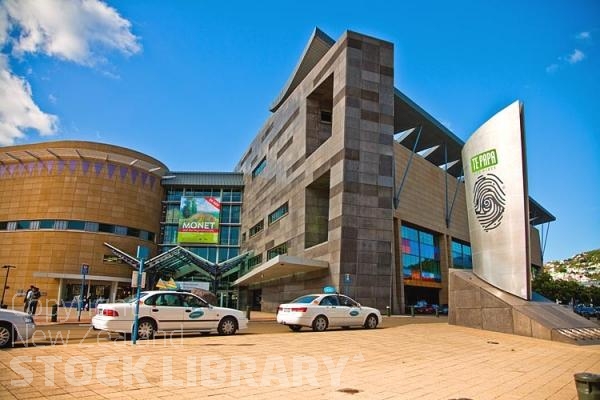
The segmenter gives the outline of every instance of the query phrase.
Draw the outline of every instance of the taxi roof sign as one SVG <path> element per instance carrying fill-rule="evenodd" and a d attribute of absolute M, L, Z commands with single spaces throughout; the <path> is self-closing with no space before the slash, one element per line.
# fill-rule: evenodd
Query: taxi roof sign
<path fill-rule="evenodd" d="M 331 286 L 327 286 L 323 288 L 323 292 L 327 294 L 332 294 L 337 292 L 335 288 L 336 287 Z"/>

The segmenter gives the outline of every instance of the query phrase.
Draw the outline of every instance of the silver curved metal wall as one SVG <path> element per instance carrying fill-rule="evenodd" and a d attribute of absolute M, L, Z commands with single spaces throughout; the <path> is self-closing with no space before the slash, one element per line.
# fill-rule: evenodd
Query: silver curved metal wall
<path fill-rule="evenodd" d="M 463 148 L 462 157 L 465 171 L 466 196 L 473 264 L 473 271 L 477 276 L 500 289 L 527 300 L 531 300 L 527 173 L 524 141 L 523 108 L 520 102 L 516 101 L 495 115 L 486 122 L 472 135 Z"/>

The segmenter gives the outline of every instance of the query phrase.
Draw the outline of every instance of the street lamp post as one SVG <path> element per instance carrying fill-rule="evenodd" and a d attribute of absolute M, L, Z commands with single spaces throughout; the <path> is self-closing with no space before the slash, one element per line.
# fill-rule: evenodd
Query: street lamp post
<path fill-rule="evenodd" d="M 0 307 L 2 308 L 6 308 L 4 304 L 4 300 L 5 292 L 7 288 L 8 277 L 10 269 L 12 268 L 16 268 L 15 266 L 11 265 L 5 265 L 1 268 L 6 269 L 6 271 L 5 282 L 3 287 L 2 296 L 0 302 Z"/>

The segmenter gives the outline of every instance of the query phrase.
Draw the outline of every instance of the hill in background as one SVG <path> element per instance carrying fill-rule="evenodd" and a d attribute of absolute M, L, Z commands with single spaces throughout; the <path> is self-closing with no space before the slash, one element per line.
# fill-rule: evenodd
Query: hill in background
<path fill-rule="evenodd" d="M 600 248 L 575 255 L 571 258 L 560 261 L 550 261 L 544 265 L 544 271 L 550 274 L 554 280 L 575 281 L 587 286 L 590 285 L 600 286 Z"/>

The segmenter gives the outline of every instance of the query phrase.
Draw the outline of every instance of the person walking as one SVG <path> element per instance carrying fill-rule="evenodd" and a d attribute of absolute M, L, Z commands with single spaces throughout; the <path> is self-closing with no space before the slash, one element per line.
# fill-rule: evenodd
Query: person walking
<path fill-rule="evenodd" d="M 37 310 L 37 306 L 40 296 L 41 298 L 41 294 L 40 289 L 34 286 L 31 293 L 31 298 L 29 302 L 29 309 L 28 313 L 31 315 L 35 315 L 35 314 Z"/>
<path fill-rule="evenodd" d="M 24 312 L 28 313 L 29 311 L 30 303 L 32 296 L 34 285 L 30 285 L 30 287 L 27 291 L 25 295 L 24 302 Z"/>

